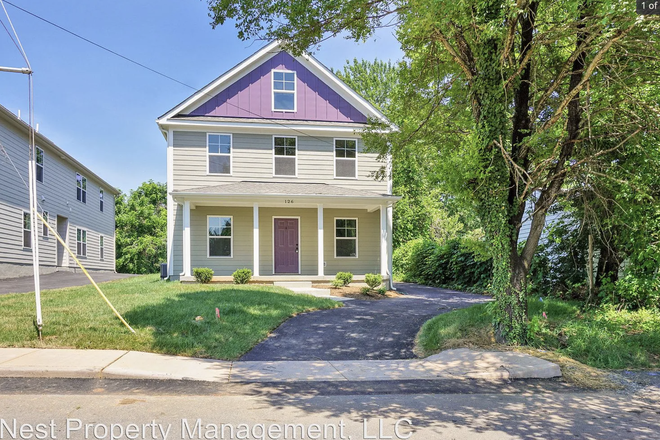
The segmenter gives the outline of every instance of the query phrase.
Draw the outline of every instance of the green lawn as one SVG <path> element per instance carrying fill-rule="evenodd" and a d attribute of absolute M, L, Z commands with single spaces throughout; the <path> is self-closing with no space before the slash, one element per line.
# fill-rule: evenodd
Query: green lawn
<path fill-rule="evenodd" d="M 101 284 L 101 288 L 113 304 L 135 330 L 137 335 L 131 334 L 114 315 L 92 286 L 78 287 L 46 291 L 41 294 L 44 323 L 43 343 L 39 341 L 33 326 L 34 308 L 34 294 L 14 294 L 0 296 L 0 347 L 36 347 L 134 350 L 218 359 L 236 359 L 266 337 L 275 328 L 288 318 L 300 313 L 341 306 L 335 301 L 291 293 L 285 289 L 271 286 L 204 285 L 163 282 L 154 274 Z M 216 318 L 215 307 L 220 309 L 221 320 Z M 204 318 L 199 321 L 194 320 L 198 315 Z"/>
<path fill-rule="evenodd" d="M 550 299 L 529 299 L 529 310 L 531 334 L 530 346 L 539 349 L 553 351 L 593 367 L 612 369 L 660 368 L 660 310 L 618 311 L 611 308 L 603 308 L 586 312 L 580 312 L 580 303 Z M 469 345 L 486 346 L 494 344 L 491 315 L 487 303 L 437 316 L 425 323 L 418 335 L 418 351 L 425 355 L 437 352 L 443 349 Z M 547 319 L 542 316 L 543 311 L 547 314 Z"/>

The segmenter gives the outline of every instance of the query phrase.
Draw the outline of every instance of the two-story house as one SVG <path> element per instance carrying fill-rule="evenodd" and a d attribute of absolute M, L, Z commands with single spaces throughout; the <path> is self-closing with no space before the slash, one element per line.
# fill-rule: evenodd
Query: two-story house
<path fill-rule="evenodd" d="M 114 197 L 118 194 L 117 190 L 40 133 L 36 133 L 36 179 L 38 208 L 41 214 L 66 242 L 87 269 L 95 270 L 115 271 L 115 228 Z M 60 270 L 74 270 L 77 266 L 62 246 L 40 220 L 31 218 L 27 185 L 29 149 L 29 126 L 6 108 L 0 105 L 0 279 L 32 275 L 32 228 L 38 228 L 39 236 L 40 273 L 48 273 Z"/>
<path fill-rule="evenodd" d="M 365 152 L 361 134 L 371 117 L 386 122 L 384 116 L 313 57 L 308 55 L 295 57 L 281 50 L 279 43 L 273 42 L 227 72 L 159 118 L 156 122 L 167 140 L 168 204 L 168 271 L 171 279 L 192 280 L 192 268 L 210 267 L 221 282 L 239 268 L 251 268 L 255 281 L 300 280 L 330 280 L 338 271 L 351 271 L 359 281 L 367 273 L 379 273 L 389 280 L 391 272 L 392 205 L 400 198 L 391 194 L 391 181 L 375 179 L 373 173 L 390 164 L 378 161 L 376 154 Z"/>

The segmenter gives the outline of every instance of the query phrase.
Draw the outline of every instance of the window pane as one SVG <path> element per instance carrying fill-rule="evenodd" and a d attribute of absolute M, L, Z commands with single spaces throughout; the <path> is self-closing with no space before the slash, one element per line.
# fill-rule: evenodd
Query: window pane
<path fill-rule="evenodd" d="M 48 212 L 44 211 L 42 212 L 42 216 L 45 221 L 45 223 L 42 223 L 42 235 L 45 237 L 49 236 L 49 231 L 46 225 L 48 222 L 49 221 L 48 216 Z"/>
<path fill-rule="evenodd" d="M 344 228 L 345 226 L 346 220 L 344 219 L 336 219 L 336 227 L 339 228 Z"/>
<path fill-rule="evenodd" d="M 285 84 L 284 82 L 285 90 L 291 91 L 294 91 L 295 89 L 295 83 L 293 82 L 286 82 Z"/>
<path fill-rule="evenodd" d="M 82 255 L 82 244 L 78 242 L 77 245 L 77 255 Z"/>
<path fill-rule="evenodd" d="M 231 227 L 231 217 L 209 217 L 209 230 L 208 235 L 213 237 L 216 236 L 232 236 Z"/>
<path fill-rule="evenodd" d="M 31 235 L 30 231 L 24 231 L 23 234 L 23 247 L 27 248 L 31 248 Z"/>
<path fill-rule="evenodd" d="M 295 73 L 293 72 L 288 72 L 284 73 L 284 79 L 287 81 L 294 81 L 295 79 Z"/>
<path fill-rule="evenodd" d="M 289 138 L 285 138 L 285 145 L 289 147 L 296 147 L 296 138 L 290 137 Z"/>
<path fill-rule="evenodd" d="M 346 227 L 349 228 L 356 229 L 357 227 L 357 220 L 355 219 L 346 219 L 345 222 Z"/>
<path fill-rule="evenodd" d="M 277 156 L 275 159 L 275 170 L 274 174 L 284 176 L 295 176 L 295 166 L 296 162 L 295 156 L 293 157 Z"/>
<path fill-rule="evenodd" d="M 336 239 L 336 257 L 355 257 L 357 254 L 357 239 Z"/>
<path fill-rule="evenodd" d="M 274 140 L 274 144 L 276 147 L 279 146 L 284 146 L 285 142 L 285 138 L 281 137 L 275 137 Z"/>
<path fill-rule="evenodd" d="M 83 230 L 82 233 L 82 242 L 85 243 L 87 242 L 87 231 Z"/>
<path fill-rule="evenodd" d="M 43 165 L 43 152 L 41 149 L 37 148 L 36 149 L 36 163 L 40 165 Z"/>
<path fill-rule="evenodd" d="M 336 159 L 336 165 L 335 169 L 336 177 L 353 178 L 357 178 L 356 171 L 356 163 L 355 159 L 341 159 L 340 158 Z"/>
<path fill-rule="evenodd" d="M 82 193 L 82 197 L 81 201 L 84 203 L 86 203 L 86 191 L 83 190 Z"/>
<path fill-rule="evenodd" d="M 26 230 L 31 230 L 31 217 L 29 213 L 23 213 L 23 229 Z"/>
<path fill-rule="evenodd" d="M 231 238 L 226 238 L 209 238 L 209 256 L 216 257 L 231 257 Z"/>
<path fill-rule="evenodd" d="M 36 180 L 43 183 L 43 167 L 41 166 L 37 166 L 36 169 Z"/>
<path fill-rule="evenodd" d="M 77 229 L 77 241 L 80 242 L 81 242 L 81 232 L 83 232 L 79 229 Z"/>
<path fill-rule="evenodd" d="M 82 186 L 82 176 L 80 174 L 76 174 L 77 186 L 79 188 L 83 187 Z"/>
<path fill-rule="evenodd" d="M 294 99 L 295 95 L 292 93 L 274 93 L 274 110 L 294 110 Z"/>
<path fill-rule="evenodd" d="M 296 154 L 296 148 L 294 147 L 286 147 L 285 150 L 285 155 L 288 156 L 295 156 Z"/>
<path fill-rule="evenodd" d="M 275 90 L 284 90 L 284 82 L 280 81 L 274 81 L 273 86 Z"/>
<path fill-rule="evenodd" d="M 285 154 L 285 147 L 280 147 L 276 146 L 275 149 L 275 155 L 278 156 L 284 156 Z"/>
<path fill-rule="evenodd" d="M 282 72 L 273 72 L 274 78 L 276 80 L 282 81 L 284 78 L 284 73 Z"/>
<path fill-rule="evenodd" d="M 355 149 L 347 148 L 345 152 L 345 157 L 348 158 L 355 158 L 356 156 L 356 151 Z"/>
<path fill-rule="evenodd" d="M 209 155 L 209 173 L 218 174 L 231 174 L 230 157 L 228 156 L 217 156 Z"/>
<path fill-rule="evenodd" d="M 82 200 L 82 192 L 81 188 L 77 188 L 77 200 L 80 201 Z"/>
<path fill-rule="evenodd" d="M 87 184 L 86 186 L 87 180 L 87 179 L 83 177 L 82 180 L 82 189 L 85 190 L 87 189 Z"/>

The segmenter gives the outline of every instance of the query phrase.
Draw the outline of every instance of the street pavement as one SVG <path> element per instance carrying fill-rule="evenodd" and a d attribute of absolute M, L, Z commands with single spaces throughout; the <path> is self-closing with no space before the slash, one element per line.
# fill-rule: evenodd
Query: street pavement
<path fill-rule="evenodd" d="M 415 440 L 475 439 L 479 440 L 522 439 L 660 439 L 660 401 L 624 392 L 585 392 L 554 381 L 521 381 L 493 383 L 474 381 L 447 381 L 425 382 L 425 389 L 406 390 L 404 385 L 389 381 L 387 390 L 371 388 L 380 384 L 366 384 L 354 389 L 334 388 L 322 383 L 306 384 L 301 389 L 300 384 L 210 384 L 169 381 L 135 381 L 84 379 L 0 379 L 0 417 L 8 423 L 52 425 L 53 433 L 46 438 L 68 439 L 126 439 L 128 430 L 139 429 L 139 439 L 221 438 L 222 427 L 226 438 L 286 438 L 276 434 L 278 429 L 303 429 L 308 435 L 294 438 L 394 439 L 407 438 Z M 315 437 L 316 429 L 327 430 L 328 436 Z M 440 382 L 446 386 L 434 386 Z"/>
<path fill-rule="evenodd" d="M 416 334 L 425 321 L 439 314 L 489 301 L 490 297 L 409 283 L 396 283 L 394 287 L 407 295 L 399 298 L 370 301 L 349 301 L 339 308 L 298 315 L 288 320 L 270 334 L 268 338 L 244 355 L 240 360 L 247 361 L 327 360 L 362 360 L 410 359 L 416 357 L 413 351 Z"/>

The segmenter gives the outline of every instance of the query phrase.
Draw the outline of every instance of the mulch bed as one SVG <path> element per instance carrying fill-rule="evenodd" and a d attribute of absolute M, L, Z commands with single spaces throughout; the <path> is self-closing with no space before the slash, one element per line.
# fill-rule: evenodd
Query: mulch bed
<path fill-rule="evenodd" d="M 362 287 L 357 287 L 349 286 L 341 288 L 335 288 L 328 285 L 313 285 L 312 288 L 330 289 L 332 296 L 353 298 L 353 299 L 370 301 L 401 297 L 403 295 L 395 291 L 387 291 L 383 296 L 376 291 L 372 291 L 367 294 L 363 294 L 360 292 Z"/>

